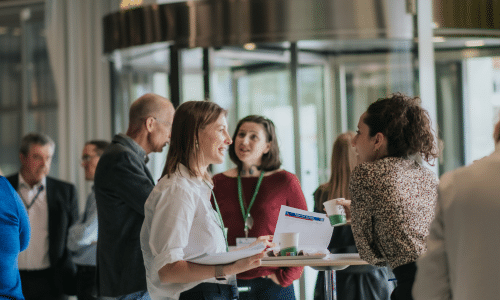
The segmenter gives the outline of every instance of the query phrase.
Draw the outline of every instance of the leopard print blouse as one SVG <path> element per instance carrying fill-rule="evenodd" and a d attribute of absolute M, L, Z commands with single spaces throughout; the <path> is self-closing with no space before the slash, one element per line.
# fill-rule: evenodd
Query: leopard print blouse
<path fill-rule="evenodd" d="M 382 266 L 388 264 L 392 269 L 405 264 L 416 261 L 418 257 L 426 251 L 426 238 L 429 233 L 429 227 L 434 215 L 434 210 L 437 197 L 438 179 L 433 172 L 412 160 L 393 157 L 387 157 L 374 162 L 362 163 L 355 168 L 351 175 L 350 183 L 352 223 L 352 229 L 356 244 L 361 258 L 373 265 Z"/>

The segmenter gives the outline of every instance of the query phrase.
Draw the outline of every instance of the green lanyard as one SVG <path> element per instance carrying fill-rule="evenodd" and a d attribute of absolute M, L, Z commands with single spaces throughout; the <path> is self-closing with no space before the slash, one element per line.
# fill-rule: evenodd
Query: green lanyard
<path fill-rule="evenodd" d="M 221 228 L 224 236 L 226 247 L 226 252 L 229 252 L 227 237 L 227 232 L 223 222 L 222 216 L 217 202 L 215 195 L 212 188 L 211 192 L 214 200 L 214 201 L 218 215 L 219 223 L 220 223 L 219 225 Z"/>
<path fill-rule="evenodd" d="M 243 195 L 241 177 L 238 173 L 237 179 L 238 185 L 238 193 L 240 206 L 243 217 L 243 219 L 245 226 L 244 230 L 247 234 L 249 230 L 247 220 L 250 216 L 250 211 L 253 205 L 255 200 L 264 176 L 265 171 L 261 171 L 253 196 L 250 202 L 246 211 L 245 210 L 243 199 Z"/>

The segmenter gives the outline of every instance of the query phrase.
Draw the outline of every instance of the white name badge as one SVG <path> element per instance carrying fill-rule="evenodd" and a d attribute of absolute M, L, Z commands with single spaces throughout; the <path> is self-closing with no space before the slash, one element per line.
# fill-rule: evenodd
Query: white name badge
<path fill-rule="evenodd" d="M 257 240 L 257 238 L 236 238 L 236 245 L 238 248 L 241 247 L 248 246 Z"/>

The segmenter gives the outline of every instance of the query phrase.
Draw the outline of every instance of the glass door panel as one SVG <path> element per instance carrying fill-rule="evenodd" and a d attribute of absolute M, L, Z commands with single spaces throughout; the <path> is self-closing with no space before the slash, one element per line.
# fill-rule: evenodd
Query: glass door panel
<path fill-rule="evenodd" d="M 314 211 L 314 203 L 313 194 L 320 182 L 320 151 L 319 149 L 324 149 L 325 138 L 321 135 L 326 132 L 324 126 L 325 122 L 324 109 L 325 94 L 324 81 L 324 65 L 317 66 L 300 66 L 298 72 L 299 84 L 300 122 L 301 184 L 310 211 Z"/>
<path fill-rule="evenodd" d="M 301 185 L 307 204 L 309 212 L 314 210 L 314 199 L 313 194 L 321 182 L 320 181 L 320 175 L 327 158 L 323 156 L 325 152 L 325 141 L 328 140 L 324 135 L 332 132 L 325 127 L 325 119 L 329 117 L 325 115 L 325 80 L 324 76 L 325 64 L 317 65 L 300 65 L 301 60 L 301 56 L 299 53 L 298 86 L 299 98 L 300 132 L 299 132 L 301 175 Z M 305 268 L 303 277 L 306 299 L 312 299 L 318 272 L 311 268 Z"/>
<path fill-rule="evenodd" d="M 436 81 L 438 112 L 439 135 L 442 143 L 442 156 L 440 160 L 440 174 L 471 163 L 491 153 L 495 148 L 492 135 L 494 125 L 500 118 L 500 53 L 497 48 L 482 49 L 481 47 L 464 47 L 468 45 L 462 40 L 456 39 L 445 40 L 445 44 L 454 46 L 455 50 L 436 50 Z"/>
<path fill-rule="evenodd" d="M 16 172 L 20 166 L 18 153 L 21 137 L 30 132 L 42 132 L 48 135 L 58 144 L 58 134 L 57 113 L 58 105 L 55 93 L 55 87 L 49 63 L 44 26 L 44 4 L 21 4 L 17 7 L 14 6 L 0 9 L 0 145 L 2 152 L 0 156 L 0 167 L 6 175 Z M 57 177 L 58 171 L 58 154 L 57 147 L 52 163 L 50 175 Z"/>
<path fill-rule="evenodd" d="M 440 159 L 440 173 L 442 174 L 457 168 L 465 164 L 464 149 L 464 123 L 461 121 L 464 119 L 463 104 L 459 99 L 463 99 L 462 86 L 462 71 L 461 62 L 436 62 L 436 91 L 438 110 L 438 125 L 439 123 L 438 135 L 443 143 L 442 152 Z"/>
<path fill-rule="evenodd" d="M 0 147 L 2 153 L 0 156 L 0 167 L 4 175 L 9 175 L 19 171 L 19 151 L 20 137 L 22 136 L 21 121 L 22 85 L 21 58 L 22 40 L 19 10 L 5 9 L 0 10 Z"/>
<path fill-rule="evenodd" d="M 2 154 L 0 156 L 0 165 L 2 174 L 5 176 L 13 174 L 19 171 L 19 158 L 20 136 L 22 136 L 21 130 L 20 126 L 16 125 L 20 123 L 20 118 L 18 113 L 14 112 L 10 112 L 6 113 L 2 112 L 0 116 L 0 146 Z"/>
<path fill-rule="evenodd" d="M 203 48 L 195 48 L 193 49 L 189 49 L 181 50 L 182 70 L 181 69 L 182 83 L 182 90 L 181 103 L 187 101 L 199 101 L 205 99 L 204 93 L 203 60 Z"/>
<path fill-rule="evenodd" d="M 500 57 L 478 57 L 476 58 L 470 58 L 464 61 L 464 84 L 467 88 L 464 94 L 464 111 L 467 112 L 464 119 L 465 131 L 465 163 L 469 164 L 476 160 L 488 155 L 494 150 L 493 131 L 494 122 L 498 119 L 498 114 L 500 107 L 500 92 L 498 88 L 500 81 Z"/>

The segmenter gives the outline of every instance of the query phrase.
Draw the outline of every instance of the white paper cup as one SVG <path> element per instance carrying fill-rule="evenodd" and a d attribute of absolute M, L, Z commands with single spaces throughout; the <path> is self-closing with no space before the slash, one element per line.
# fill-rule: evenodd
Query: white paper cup
<path fill-rule="evenodd" d="M 330 223 L 333 227 L 343 225 L 347 223 L 346 215 L 344 207 L 341 205 L 337 204 L 337 200 L 344 200 L 344 198 L 336 198 L 336 199 L 325 201 L 323 204 L 327 213 L 329 217 Z"/>
<path fill-rule="evenodd" d="M 279 236 L 279 241 L 280 252 L 281 256 L 295 256 L 297 255 L 297 251 L 299 238 L 299 234 L 298 232 L 295 232 L 291 233 L 280 233 Z"/>

